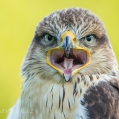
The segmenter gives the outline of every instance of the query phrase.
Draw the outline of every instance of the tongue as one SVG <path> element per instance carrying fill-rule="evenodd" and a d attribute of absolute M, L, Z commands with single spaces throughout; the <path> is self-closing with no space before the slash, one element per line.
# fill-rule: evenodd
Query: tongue
<path fill-rule="evenodd" d="M 72 70 L 71 68 L 73 67 L 73 59 L 69 59 L 65 57 L 64 60 L 63 65 L 65 69 L 64 70 L 64 76 L 66 81 L 70 81 L 69 80 L 71 76 Z"/>
<path fill-rule="evenodd" d="M 65 57 L 64 58 L 63 67 L 64 65 L 65 69 L 71 69 L 73 65 L 73 59 L 69 59 Z"/>

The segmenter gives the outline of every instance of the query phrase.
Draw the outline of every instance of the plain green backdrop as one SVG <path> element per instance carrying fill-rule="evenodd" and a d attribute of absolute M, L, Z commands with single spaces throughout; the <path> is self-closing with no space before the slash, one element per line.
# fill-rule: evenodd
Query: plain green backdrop
<path fill-rule="evenodd" d="M 57 0 L 18 0 L 0 0 L 0 119 L 5 119 L 11 106 L 14 105 L 20 94 L 21 88 L 22 79 L 20 76 L 20 68 L 22 60 L 25 55 L 28 48 L 33 37 L 35 28 L 38 23 L 43 17 L 56 10 L 72 7 L 81 7 L 87 9 L 88 9 L 94 13 L 101 18 L 105 25 L 115 53 L 119 61 L 119 0 Z"/>

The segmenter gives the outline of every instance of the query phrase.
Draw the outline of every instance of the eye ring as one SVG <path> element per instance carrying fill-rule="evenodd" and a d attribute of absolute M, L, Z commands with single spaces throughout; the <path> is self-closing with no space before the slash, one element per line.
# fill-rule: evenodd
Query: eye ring
<path fill-rule="evenodd" d="M 96 43 L 96 39 L 95 35 L 87 35 L 84 39 L 84 43 L 86 43 L 88 45 L 94 46 Z"/>

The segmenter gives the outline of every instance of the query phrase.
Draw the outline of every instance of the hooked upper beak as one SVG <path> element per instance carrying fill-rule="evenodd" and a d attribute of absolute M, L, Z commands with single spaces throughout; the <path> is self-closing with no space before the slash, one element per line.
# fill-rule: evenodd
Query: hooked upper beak
<path fill-rule="evenodd" d="M 64 39 L 63 43 L 62 43 L 61 47 L 64 48 L 66 55 L 66 57 L 69 57 L 70 48 L 73 48 L 73 44 L 71 40 L 70 36 L 66 36 Z"/>
<path fill-rule="evenodd" d="M 48 51 L 47 56 L 47 57 L 46 61 L 48 65 L 49 65 L 57 71 L 63 76 L 64 76 L 65 80 L 67 81 L 80 70 L 90 64 L 91 60 L 91 55 L 89 51 L 85 48 L 80 47 L 75 44 L 77 43 L 75 35 L 70 31 L 66 31 L 62 34 L 61 38 L 62 42 L 61 43 L 58 47 L 54 48 L 52 48 Z"/>

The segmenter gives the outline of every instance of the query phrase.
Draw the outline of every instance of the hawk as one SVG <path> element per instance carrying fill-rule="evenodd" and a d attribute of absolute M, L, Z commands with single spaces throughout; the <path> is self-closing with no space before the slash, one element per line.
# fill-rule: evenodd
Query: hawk
<path fill-rule="evenodd" d="M 16 104 L 11 110 L 9 114 L 8 119 L 119 119 L 119 78 L 118 65 L 105 28 L 103 24 L 99 18 L 95 15 L 89 11 L 81 8 L 70 8 L 53 12 L 48 16 L 44 17 L 39 23 L 36 28 L 34 37 L 30 46 L 27 54 L 23 62 L 21 69 L 21 73 L 24 79 L 22 86 L 22 90 L 21 95 Z"/>

